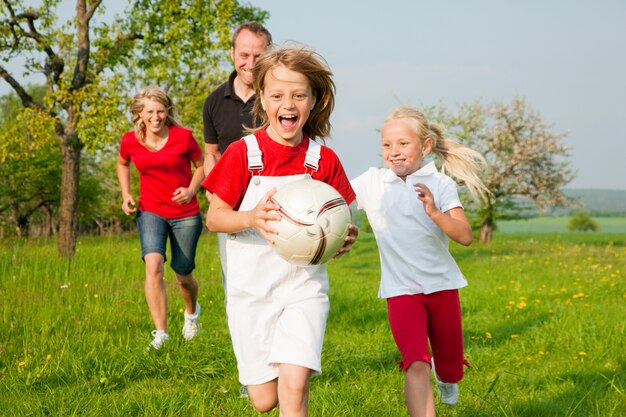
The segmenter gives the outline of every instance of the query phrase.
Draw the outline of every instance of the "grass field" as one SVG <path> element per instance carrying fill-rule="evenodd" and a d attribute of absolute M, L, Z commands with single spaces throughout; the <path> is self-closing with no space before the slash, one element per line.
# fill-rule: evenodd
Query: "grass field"
<path fill-rule="evenodd" d="M 567 225 L 570 219 L 568 216 L 562 216 L 558 217 L 537 217 L 525 220 L 498 221 L 498 230 L 503 233 L 563 233 L 567 232 Z M 606 233 L 615 233 L 626 234 L 626 218 L 622 217 L 598 217 L 593 219 L 599 226 L 599 232 Z"/>
<path fill-rule="evenodd" d="M 239 397 L 235 363 L 226 326 L 215 237 L 206 233 L 201 240 L 196 274 L 201 283 L 202 334 L 186 344 L 180 333 L 183 303 L 177 294 L 170 269 L 167 273 L 172 341 L 163 351 L 146 353 L 152 327 L 143 296 L 143 270 L 136 237 L 81 237 L 75 259 L 70 265 L 57 259 L 54 241 L 6 241 L 0 244 L 0 416 L 256 416 L 247 400 Z M 497 233 L 492 244 L 450 247 L 471 285 L 461 291 L 464 318 L 466 353 L 471 365 L 460 385 L 461 399 L 455 408 L 437 404 L 439 416 L 581 416 L 614 417 L 626 415 L 626 233 L 531 234 Z M 323 352 L 323 374 L 311 381 L 310 416 L 406 416 L 402 391 L 403 377 L 394 363 L 400 358 L 389 332 L 384 301 L 376 298 L 379 268 L 373 236 L 362 234 L 350 255 L 329 265 L 331 280 L 331 309 Z"/>

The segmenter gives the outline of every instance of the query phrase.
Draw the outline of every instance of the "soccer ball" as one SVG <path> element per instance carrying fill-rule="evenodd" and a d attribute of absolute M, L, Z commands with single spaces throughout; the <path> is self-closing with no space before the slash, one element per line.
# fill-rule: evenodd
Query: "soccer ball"
<path fill-rule="evenodd" d="M 340 194 L 331 186 L 321 181 L 310 179 L 304 179 L 291 182 L 279 188 L 272 198 L 272 202 L 279 206 L 277 212 L 281 217 L 281 221 L 267 221 L 278 233 L 272 246 L 279 256 L 291 263 L 299 265 L 315 265 L 325 263 L 337 253 L 348 233 L 348 226 L 350 222 L 350 209 Z"/>

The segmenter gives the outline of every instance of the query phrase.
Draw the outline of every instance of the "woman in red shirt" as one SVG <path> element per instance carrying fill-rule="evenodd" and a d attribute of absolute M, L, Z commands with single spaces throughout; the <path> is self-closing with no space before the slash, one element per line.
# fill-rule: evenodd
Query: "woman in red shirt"
<path fill-rule="evenodd" d="M 137 92 L 130 107 L 135 127 L 134 131 L 126 132 L 122 138 L 117 163 L 117 172 L 123 199 L 122 209 L 128 215 L 135 212 L 146 273 L 145 290 L 146 298 L 156 330 L 151 333 L 155 337 L 148 348 L 158 349 L 171 338 L 167 332 L 167 301 L 164 279 L 164 264 L 166 260 L 166 242 L 169 235 L 172 259 L 170 265 L 173 270 L 186 306 L 183 335 L 186 340 L 192 339 L 199 331 L 198 317 L 201 306 L 197 303 L 198 285 L 192 273 L 195 266 L 195 256 L 197 243 L 203 228 L 196 195 L 204 175 L 202 152 L 191 131 L 180 126 L 176 120 L 172 101 L 161 88 L 151 87 Z M 139 173 L 140 185 L 140 198 L 137 207 L 130 189 L 130 162 L 135 165 Z M 192 175 L 192 163 L 195 169 Z"/>

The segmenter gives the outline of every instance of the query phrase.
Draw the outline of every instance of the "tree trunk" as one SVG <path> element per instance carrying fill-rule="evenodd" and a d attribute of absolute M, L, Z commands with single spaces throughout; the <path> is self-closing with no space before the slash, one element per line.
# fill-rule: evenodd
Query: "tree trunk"
<path fill-rule="evenodd" d="M 110 230 L 113 234 L 117 235 L 121 233 L 122 231 L 121 223 L 118 217 L 113 217 L 111 224 L 111 228 Z"/>
<path fill-rule="evenodd" d="M 20 210 L 18 204 L 13 204 L 13 213 L 15 230 L 18 237 L 27 237 L 28 235 L 29 226 L 28 217 L 23 214 Z"/>
<path fill-rule="evenodd" d="M 106 225 L 105 227 L 106 222 L 101 218 L 94 218 L 93 220 L 96 225 L 98 229 L 98 233 L 101 237 L 102 236 L 106 233 Z"/>
<path fill-rule="evenodd" d="M 53 216 L 51 208 L 47 205 L 43 205 L 44 215 L 44 222 L 42 230 L 42 235 L 46 237 L 50 237 L 52 234 L 52 228 Z"/>
<path fill-rule="evenodd" d="M 72 133 L 64 136 L 62 140 L 62 167 L 61 190 L 59 214 L 59 241 L 58 245 L 59 254 L 69 257 L 73 256 L 75 252 L 77 233 L 77 214 L 78 200 L 80 157 L 82 146 L 76 134 Z"/>
<path fill-rule="evenodd" d="M 29 221 L 28 217 L 24 216 L 19 216 L 17 222 L 16 227 L 18 236 L 21 237 L 28 237 L 29 233 Z"/>
<path fill-rule="evenodd" d="M 481 226 L 479 236 L 479 242 L 482 243 L 487 243 L 491 242 L 492 238 L 493 231 L 493 227 L 490 223 L 485 223 Z"/>

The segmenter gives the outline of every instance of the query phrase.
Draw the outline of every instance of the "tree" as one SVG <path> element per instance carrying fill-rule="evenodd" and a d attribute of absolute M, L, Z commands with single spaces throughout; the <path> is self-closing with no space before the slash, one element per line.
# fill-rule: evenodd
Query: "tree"
<path fill-rule="evenodd" d="M 54 216 L 58 213 L 60 189 L 61 167 L 61 157 L 60 150 L 55 140 L 53 125 L 48 126 L 46 140 L 33 140 L 28 129 L 31 118 L 23 121 L 21 103 L 14 93 L 0 97 L 0 161 L 0 177 L 3 181 L 0 191 L 0 233 L 4 234 L 10 226 L 16 236 L 25 237 L 35 234 L 49 236 L 56 231 L 56 222 Z M 80 186 L 78 198 L 78 226 L 80 232 L 97 231 L 101 233 L 111 230 L 120 231 L 134 223 L 132 218 L 124 215 L 119 206 L 120 194 L 115 168 L 117 147 L 112 145 L 101 150 L 84 154 L 81 159 Z M 27 86 L 27 92 L 37 100 L 41 100 L 46 90 L 44 85 Z M 135 170 L 132 184 L 137 195 L 139 182 Z"/>
<path fill-rule="evenodd" d="M 124 116 L 128 101 L 126 96 L 145 84 L 160 84 L 169 89 L 172 95 L 181 94 L 183 105 L 198 102 L 198 97 L 208 92 L 207 85 L 213 82 L 212 73 L 221 77 L 233 26 L 246 20 L 264 21 L 269 14 L 250 6 L 241 6 L 237 0 L 202 2 L 191 0 L 172 2 L 165 0 L 137 0 L 122 17 L 116 16 L 112 22 L 98 22 L 96 12 L 103 12 L 102 0 L 76 0 L 75 16 L 61 25 L 57 24 L 59 0 L 42 0 L 40 7 L 25 7 L 20 0 L 3 0 L 0 4 L 0 60 L 7 62 L 16 57 L 24 58 L 25 74 L 44 73 L 48 91 L 42 101 L 35 100 L 6 68 L 0 64 L 0 75 L 20 98 L 24 111 L 34 115 L 29 128 L 35 140 L 39 140 L 40 125 L 52 126 L 61 151 L 61 189 L 59 213 L 59 252 L 67 257 L 74 255 L 77 232 L 77 213 L 81 155 L 83 149 L 95 151 L 117 139 L 128 126 L 128 119 Z"/>
<path fill-rule="evenodd" d="M 574 211 L 567 225 L 567 229 L 570 231 L 592 231 L 594 232 L 599 230 L 599 226 L 597 222 L 592 219 L 587 211 Z"/>
<path fill-rule="evenodd" d="M 0 175 L 3 179 L 3 188 L 0 194 L 0 214 L 8 213 L 17 236 L 28 236 L 31 216 L 37 214 L 39 210 L 43 210 L 50 214 L 55 211 L 59 199 L 60 159 L 58 147 L 47 147 L 29 157 L 6 161 L 0 166 Z M 48 227 L 44 230 L 44 234 L 49 234 L 53 231 L 50 229 L 51 223 L 47 223 Z"/>
<path fill-rule="evenodd" d="M 569 151 L 562 141 L 566 134 L 552 132 L 551 127 L 545 124 L 541 116 L 530 108 L 523 98 L 516 97 L 510 103 L 494 102 L 490 104 L 484 104 L 480 102 L 464 103 L 456 114 L 448 114 L 441 110 L 438 117 L 447 128 L 449 134 L 468 146 L 482 153 L 486 158 L 488 166 L 483 176 L 486 185 L 493 194 L 493 198 L 482 202 L 475 209 L 480 229 L 479 242 L 490 242 L 498 218 L 520 218 L 529 208 L 529 204 L 542 211 L 550 207 L 567 206 L 569 202 L 562 189 L 574 178 L 569 166 Z"/>
<path fill-rule="evenodd" d="M 38 141 L 33 138 L 29 131 L 30 119 L 24 119 L 21 109 L 21 104 L 14 94 L 0 97 L 0 161 L 0 177 L 3 181 L 0 190 L 0 221 L 13 227 L 17 236 L 27 236 L 32 218 L 43 210 L 46 215 L 53 213 L 58 207 L 60 179 L 60 152 L 53 140 L 54 136 L 53 126 L 41 126 L 39 132 L 41 136 Z M 45 94 L 45 88 L 41 86 L 30 86 L 26 89 L 31 96 L 41 99 Z M 51 219 L 46 217 L 47 222 L 43 231 L 46 235 L 51 233 Z M 29 114 L 35 118 L 37 114 Z"/>

